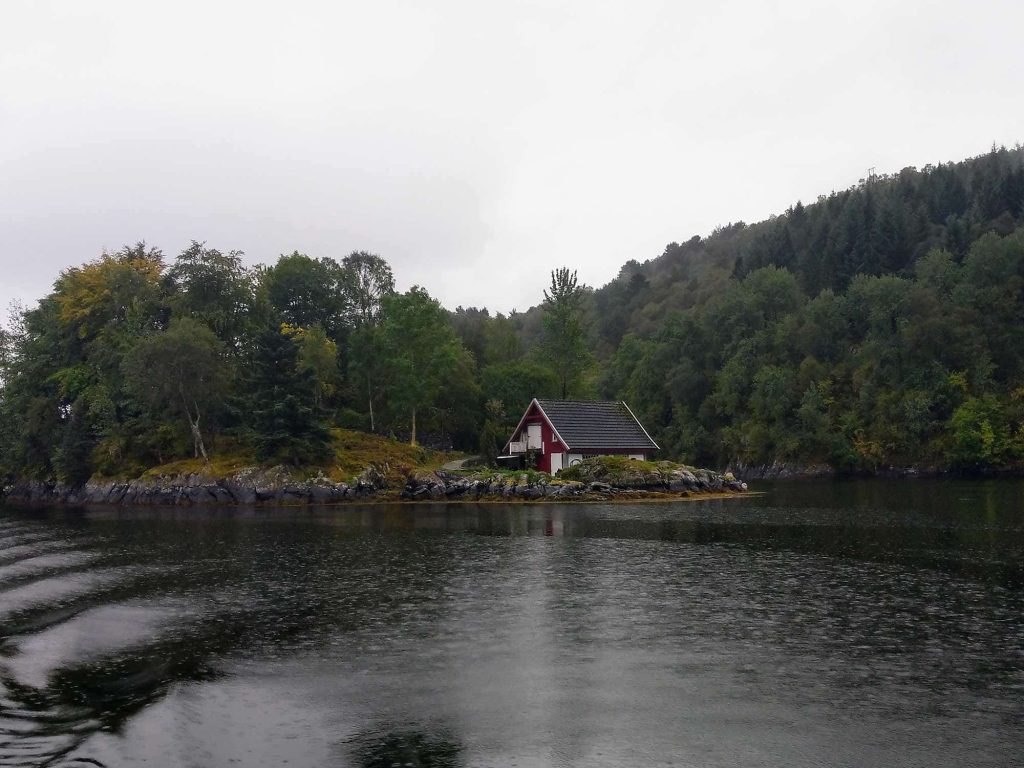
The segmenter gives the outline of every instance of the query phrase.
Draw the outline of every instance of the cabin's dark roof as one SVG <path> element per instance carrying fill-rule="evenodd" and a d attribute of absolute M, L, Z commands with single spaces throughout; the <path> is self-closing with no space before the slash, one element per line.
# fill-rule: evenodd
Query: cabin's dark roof
<path fill-rule="evenodd" d="M 658 448 L 623 402 L 613 401 L 537 400 L 538 403 L 569 450 L 590 449 L 634 449 L 638 451 L 652 451 Z"/>

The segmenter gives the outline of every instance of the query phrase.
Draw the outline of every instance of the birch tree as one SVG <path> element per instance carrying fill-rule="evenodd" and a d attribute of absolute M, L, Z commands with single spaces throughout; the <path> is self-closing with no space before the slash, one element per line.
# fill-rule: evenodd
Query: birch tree
<path fill-rule="evenodd" d="M 172 321 L 167 329 L 144 338 L 133 348 L 124 361 L 123 370 L 127 390 L 137 402 L 156 416 L 169 416 L 176 414 L 185 420 L 192 440 L 194 456 L 208 462 L 208 455 L 203 438 L 202 419 L 226 397 L 228 390 L 228 369 L 225 362 L 226 350 L 223 344 L 207 326 L 189 318 L 179 318 Z"/>
<path fill-rule="evenodd" d="M 395 284 L 391 267 L 381 256 L 356 250 L 341 262 L 344 271 L 343 288 L 347 303 L 350 323 L 354 330 L 350 340 L 351 365 L 365 381 L 367 402 L 371 433 L 376 428 L 374 410 L 374 382 L 380 372 L 378 357 L 379 340 L 377 330 L 384 300 L 395 292 Z"/>

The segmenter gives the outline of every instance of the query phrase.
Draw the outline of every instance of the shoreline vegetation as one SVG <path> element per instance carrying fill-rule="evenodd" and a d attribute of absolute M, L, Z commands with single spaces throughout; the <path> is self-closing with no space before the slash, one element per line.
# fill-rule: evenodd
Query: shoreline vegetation
<path fill-rule="evenodd" d="M 663 461 L 649 462 L 611 456 L 588 458 L 579 465 L 565 469 L 556 477 L 534 470 L 510 470 L 476 467 L 452 470 L 441 466 L 454 455 L 406 445 L 378 437 L 334 430 L 335 445 L 358 443 L 362 449 L 357 456 L 339 452 L 337 461 L 316 466 L 254 465 L 241 456 L 223 458 L 216 464 L 184 460 L 153 468 L 136 477 L 94 477 L 79 487 L 34 480 L 23 481 L 2 489 L 5 500 L 22 503 L 154 505 L 287 505 L 383 502 L 572 502 L 662 500 L 723 497 L 748 492 L 747 484 L 728 474 Z M 352 474 L 353 462 L 364 461 L 372 457 L 360 472 Z"/>
<path fill-rule="evenodd" d="M 599 289 L 582 284 L 570 267 L 555 268 L 537 306 L 505 315 L 477 307 L 446 308 L 419 285 L 401 293 L 386 258 L 360 250 L 341 258 L 285 253 L 274 263 L 249 266 L 240 251 L 221 251 L 197 240 L 172 259 L 143 241 L 63 271 L 35 306 L 15 310 L 0 331 L 0 486 L 80 489 L 93 482 L 154 483 L 153 476 L 223 480 L 247 469 L 277 467 L 302 484 L 323 467 L 325 482 L 351 489 L 354 478 L 373 465 L 435 470 L 424 457 L 392 455 L 398 443 L 496 457 L 527 403 L 537 398 L 624 401 L 660 448 L 657 457 L 692 466 L 724 468 L 740 479 L 822 476 L 1021 475 L 1024 463 L 1024 146 L 967 159 L 870 178 L 756 224 L 733 223 L 678 244 L 645 261 L 628 260 L 617 277 Z"/>

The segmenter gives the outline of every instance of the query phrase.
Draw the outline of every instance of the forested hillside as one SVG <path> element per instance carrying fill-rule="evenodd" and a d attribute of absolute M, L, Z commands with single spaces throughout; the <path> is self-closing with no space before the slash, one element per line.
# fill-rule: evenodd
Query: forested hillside
<path fill-rule="evenodd" d="M 709 236 L 671 244 L 656 259 L 627 262 L 617 279 L 596 291 L 579 284 L 571 267 L 538 277 L 538 307 L 509 317 L 474 308 L 447 311 L 421 287 L 397 294 L 391 268 L 382 257 L 358 251 L 340 260 L 292 253 L 267 266 L 245 268 L 241 254 L 196 242 L 172 259 L 141 242 L 64 271 L 36 307 L 17 313 L 0 336 L 0 475 L 80 483 L 92 475 L 131 473 L 187 456 L 251 455 L 255 461 L 312 465 L 329 460 L 329 427 L 338 426 L 494 453 L 532 396 L 625 398 L 669 457 L 704 465 L 825 462 L 842 471 L 871 471 L 895 465 L 973 470 L 1019 466 L 1024 452 L 1024 151 L 999 149 L 972 160 L 875 177 L 761 223 L 724 225 Z"/>
<path fill-rule="evenodd" d="M 1020 149 L 998 149 L 972 160 L 875 177 L 809 205 L 796 204 L 782 215 L 752 226 L 729 225 L 707 238 L 669 245 L 663 255 L 644 264 L 628 263 L 617 280 L 592 294 L 593 346 L 606 362 L 596 383 L 601 395 L 626 398 L 670 455 L 711 463 L 826 462 L 842 470 L 869 471 L 894 465 L 968 469 L 1006 466 L 1024 458 L 1024 170 Z"/>

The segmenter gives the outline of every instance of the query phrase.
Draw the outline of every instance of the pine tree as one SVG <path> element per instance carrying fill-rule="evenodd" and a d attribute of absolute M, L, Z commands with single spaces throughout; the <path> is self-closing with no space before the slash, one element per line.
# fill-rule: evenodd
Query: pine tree
<path fill-rule="evenodd" d="M 64 426 L 62 438 L 54 460 L 58 479 L 65 484 L 76 487 L 85 483 L 93 473 L 93 464 L 91 458 L 91 452 L 95 441 L 88 424 L 84 412 L 87 406 L 84 398 L 79 398 L 68 409 L 69 413 Z"/>
<path fill-rule="evenodd" d="M 583 313 L 583 288 L 578 285 L 576 272 L 563 268 L 552 271 L 550 290 L 544 290 L 543 317 L 543 332 L 541 352 L 559 381 L 561 396 L 564 400 L 572 394 L 579 395 L 584 386 L 583 379 L 593 364 L 593 357 L 588 348 Z"/>
<path fill-rule="evenodd" d="M 316 407 L 315 381 L 308 369 L 300 369 L 298 362 L 299 350 L 297 344 L 275 327 L 269 327 L 259 334 L 253 359 L 250 383 L 251 401 L 251 423 L 257 456 L 261 460 L 282 460 L 296 465 L 324 460 L 329 456 L 330 435 L 323 423 Z"/>
<path fill-rule="evenodd" d="M 479 448 L 482 459 L 485 464 L 492 467 L 497 464 L 496 458 L 503 445 L 503 441 L 507 437 L 506 416 L 502 401 L 492 399 L 485 404 L 486 420 L 479 438 Z"/>

